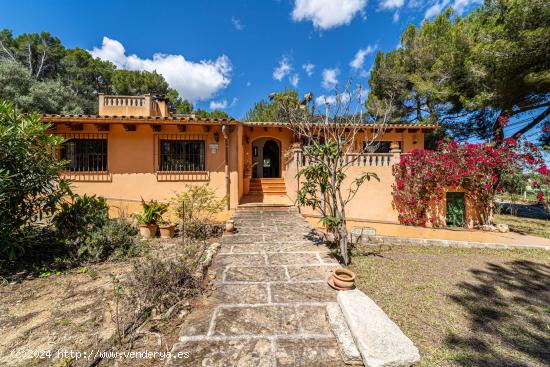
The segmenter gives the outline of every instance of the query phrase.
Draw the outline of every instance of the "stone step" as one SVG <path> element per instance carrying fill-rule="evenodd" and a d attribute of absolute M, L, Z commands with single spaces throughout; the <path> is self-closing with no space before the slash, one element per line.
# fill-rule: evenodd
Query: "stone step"
<path fill-rule="evenodd" d="M 401 330 L 384 312 L 380 307 L 365 294 L 359 290 L 338 291 L 337 299 L 345 319 L 361 355 L 365 366 L 380 367 L 385 366 L 400 367 L 411 366 L 420 362 L 419 351 L 413 343 Z"/>

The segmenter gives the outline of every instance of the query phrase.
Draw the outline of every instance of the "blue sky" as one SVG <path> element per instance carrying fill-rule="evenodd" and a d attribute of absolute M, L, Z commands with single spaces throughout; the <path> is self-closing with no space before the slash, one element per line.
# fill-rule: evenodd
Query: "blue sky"
<path fill-rule="evenodd" d="M 0 0 L 0 28 L 10 28 L 15 33 L 48 31 L 60 38 L 66 47 L 80 47 L 91 51 L 94 55 L 114 62 L 120 67 L 131 69 L 158 70 L 183 96 L 192 100 L 197 107 L 222 109 L 240 119 L 252 105 L 272 92 L 295 87 L 301 94 L 311 90 L 315 96 L 331 95 L 335 83 L 343 83 L 350 77 L 366 85 L 376 50 L 388 51 L 397 48 L 401 34 L 408 24 L 420 24 L 424 18 L 434 16 L 450 5 L 462 14 L 479 5 L 480 0 L 282 0 L 229 1 L 225 0 L 189 1 L 46 1 L 14 1 Z"/>

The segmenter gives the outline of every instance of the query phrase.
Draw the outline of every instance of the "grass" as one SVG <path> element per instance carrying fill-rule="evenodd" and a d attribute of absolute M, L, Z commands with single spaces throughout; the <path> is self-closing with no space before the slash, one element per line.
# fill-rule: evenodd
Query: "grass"
<path fill-rule="evenodd" d="M 550 238 L 550 220 L 538 219 L 526 218 L 508 215 L 495 214 L 495 222 L 507 224 L 510 228 L 510 230 L 518 233 Z"/>
<path fill-rule="evenodd" d="M 421 366 L 472 366 L 476 367 L 507 366 L 533 366 L 550 365 L 550 252 L 539 250 L 507 250 L 467 249 L 401 246 L 360 253 L 353 256 L 351 269 L 357 274 L 357 286 L 373 299 L 419 348 L 422 358 Z"/>

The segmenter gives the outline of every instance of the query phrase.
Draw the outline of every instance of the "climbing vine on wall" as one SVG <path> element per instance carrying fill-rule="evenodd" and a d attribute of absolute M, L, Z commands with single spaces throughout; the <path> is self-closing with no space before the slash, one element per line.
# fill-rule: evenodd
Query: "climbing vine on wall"
<path fill-rule="evenodd" d="M 548 187 L 550 180 L 550 172 L 545 164 L 540 152 L 531 142 L 506 139 L 497 147 L 484 144 L 449 142 L 439 142 L 437 150 L 413 150 L 410 154 L 402 155 L 399 163 L 393 166 L 393 173 L 395 180 L 392 193 L 395 207 L 398 211 L 399 221 L 403 224 L 424 226 L 431 224 L 436 227 L 445 225 L 437 212 L 439 205 L 434 205 L 444 198 L 446 190 L 462 189 L 479 214 L 481 224 L 491 224 L 495 194 L 504 190 L 506 181 L 504 177 L 522 177 L 527 182 L 526 178 L 529 174 L 537 180 L 531 180 L 531 186 L 537 190 L 538 201 L 545 201 L 542 187 Z"/>

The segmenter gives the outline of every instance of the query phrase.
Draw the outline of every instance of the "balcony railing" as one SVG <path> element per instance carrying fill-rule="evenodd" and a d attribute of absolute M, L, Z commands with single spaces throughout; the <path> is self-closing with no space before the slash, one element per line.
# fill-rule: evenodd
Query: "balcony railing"
<path fill-rule="evenodd" d="M 394 157 L 397 155 L 393 153 L 351 153 L 344 156 L 344 161 L 351 166 L 364 167 L 388 167 L 392 166 Z M 310 158 L 307 155 L 300 151 L 295 152 L 297 162 L 299 166 L 306 166 L 311 164 Z"/>
<path fill-rule="evenodd" d="M 103 101 L 103 105 L 109 107 L 143 107 L 145 104 L 145 96 L 104 96 Z"/>

